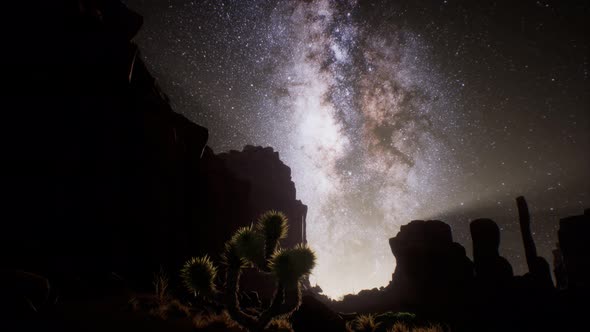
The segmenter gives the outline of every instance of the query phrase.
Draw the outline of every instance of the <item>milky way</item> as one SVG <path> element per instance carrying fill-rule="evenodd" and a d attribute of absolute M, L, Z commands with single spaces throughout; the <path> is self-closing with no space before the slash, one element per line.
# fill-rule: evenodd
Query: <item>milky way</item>
<path fill-rule="evenodd" d="M 387 284 L 395 267 L 386 241 L 412 216 L 424 215 L 424 209 L 419 202 L 424 202 L 429 191 L 436 190 L 435 179 L 441 164 L 435 166 L 432 160 L 440 160 L 444 147 L 436 137 L 443 134 L 435 128 L 439 118 L 451 115 L 431 113 L 445 111 L 434 107 L 433 102 L 440 93 L 435 83 L 425 80 L 425 76 L 432 80 L 436 73 L 428 72 L 420 39 L 410 32 L 398 31 L 392 35 L 370 35 L 352 19 L 355 3 L 337 6 L 327 0 L 310 4 L 295 2 L 274 12 L 271 19 L 275 28 L 280 31 L 281 49 L 286 51 L 283 63 L 278 62 L 272 80 L 277 90 L 267 109 L 280 110 L 284 123 L 274 126 L 271 144 L 280 151 L 285 162 L 292 167 L 299 197 L 309 204 L 308 240 L 320 255 L 312 280 L 320 284 L 326 294 L 333 296 Z"/>
<path fill-rule="evenodd" d="M 520 95 L 519 88 L 503 97 L 507 87 L 489 89 L 489 83 L 506 63 L 516 63 L 513 58 L 495 59 L 491 51 L 480 57 L 468 54 L 484 44 L 491 45 L 490 28 L 464 33 L 465 38 L 443 24 L 408 24 L 412 13 L 402 7 L 363 5 L 354 1 L 171 1 L 158 4 L 137 0 L 128 3 L 146 16 L 146 26 L 139 40 L 147 60 L 172 98 L 173 104 L 191 119 L 211 129 L 211 146 L 217 151 L 240 148 L 246 144 L 272 146 L 279 152 L 282 160 L 291 167 L 298 198 L 308 205 L 308 240 L 318 254 L 318 264 L 311 281 L 320 285 L 326 294 L 333 297 L 387 284 L 396 265 L 386 240 L 410 220 L 444 216 L 453 226 L 460 241 L 467 245 L 466 221 L 478 215 L 472 211 L 488 201 L 507 220 L 512 217 L 511 201 L 514 195 L 551 186 L 565 185 L 567 172 L 578 174 L 589 159 L 569 158 L 567 164 L 582 164 L 576 169 L 551 161 L 548 153 L 539 168 L 531 169 L 528 162 L 538 157 L 530 148 L 533 132 L 519 132 L 521 113 L 515 114 L 516 124 L 501 119 L 511 112 L 509 98 Z M 570 212 L 588 203 L 588 180 L 586 176 L 581 190 L 569 192 L 557 206 Z M 576 127 L 565 129 L 584 144 L 572 148 L 572 156 L 582 150 L 587 143 L 587 114 Z M 544 239 L 542 253 L 548 253 L 554 241 L 555 223 L 547 223 L 541 228 Z M 513 261 L 521 263 L 517 240 L 511 240 L 505 249 Z M 440 1 L 430 9 L 444 10 L 448 3 Z M 529 120 L 533 129 L 544 126 L 539 120 Z M 529 187 L 516 186 L 522 179 L 528 180 Z M 551 151 L 558 151 L 561 145 L 552 141 Z M 426 17 L 427 12 L 422 9 L 412 14 Z M 481 83 L 482 72 L 491 80 Z M 555 175 L 549 180 L 544 179 L 548 171 Z M 518 133 L 519 137 L 511 140 L 510 133 Z M 466 54 L 464 59 L 457 61 L 459 54 Z M 511 229 L 509 221 L 501 229 Z M 511 174 L 521 171 L 519 179 Z M 471 93 L 464 92 L 473 85 Z M 507 162 L 513 169 L 504 168 Z"/>

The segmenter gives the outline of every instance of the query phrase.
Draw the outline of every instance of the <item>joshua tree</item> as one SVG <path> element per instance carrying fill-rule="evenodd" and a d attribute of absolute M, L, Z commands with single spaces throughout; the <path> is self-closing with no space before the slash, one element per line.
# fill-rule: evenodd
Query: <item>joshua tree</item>
<path fill-rule="evenodd" d="M 303 277 L 308 275 L 315 265 L 316 258 L 314 252 L 306 245 L 301 244 L 291 249 L 281 249 L 278 241 L 286 237 L 288 228 L 287 219 L 284 214 L 274 211 L 269 211 L 261 215 L 255 226 L 239 228 L 226 244 L 222 259 L 222 264 L 225 270 L 224 283 L 220 285 L 216 285 L 218 269 L 208 256 L 192 258 L 187 261 L 180 272 L 186 288 L 196 296 L 201 296 L 225 306 L 230 317 L 239 324 L 250 331 L 264 331 L 274 317 L 291 314 L 301 303 L 300 281 Z M 272 274 L 276 281 L 276 289 L 270 306 L 261 312 L 255 315 L 244 312 L 240 306 L 239 299 L 239 281 L 242 269 L 253 267 L 264 273 Z"/>

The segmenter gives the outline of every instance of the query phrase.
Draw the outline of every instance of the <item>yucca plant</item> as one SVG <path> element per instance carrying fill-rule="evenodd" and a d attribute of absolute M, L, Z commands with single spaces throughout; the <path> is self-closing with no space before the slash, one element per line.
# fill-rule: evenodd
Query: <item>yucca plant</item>
<path fill-rule="evenodd" d="M 186 262 L 181 270 L 181 278 L 186 288 L 195 296 L 200 295 L 207 297 L 215 293 L 216 290 L 215 285 L 215 281 L 217 274 L 217 269 L 210 258 L 207 256 L 202 257 L 193 257 Z"/>
<path fill-rule="evenodd" d="M 301 303 L 301 294 L 300 283 L 302 278 L 310 274 L 315 265 L 316 259 L 315 253 L 307 245 L 301 244 L 289 249 L 280 247 L 279 241 L 286 237 L 288 229 L 287 217 L 282 213 L 275 211 L 268 211 L 260 216 L 255 226 L 239 228 L 226 244 L 222 259 L 222 263 L 225 273 L 225 278 L 220 285 L 214 285 L 217 278 L 217 269 L 208 256 L 192 258 L 187 261 L 181 271 L 181 276 L 187 289 L 196 296 L 202 296 L 225 306 L 230 317 L 237 323 L 249 331 L 263 331 L 277 328 L 270 322 L 278 317 L 290 315 Z M 276 289 L 270 306 L 257 314 L 246 313 L 240 306 L 239 299 L 239 281 L 243 268 L 253 267 L 264 273 L 272 274 L 276 281 Z"/>

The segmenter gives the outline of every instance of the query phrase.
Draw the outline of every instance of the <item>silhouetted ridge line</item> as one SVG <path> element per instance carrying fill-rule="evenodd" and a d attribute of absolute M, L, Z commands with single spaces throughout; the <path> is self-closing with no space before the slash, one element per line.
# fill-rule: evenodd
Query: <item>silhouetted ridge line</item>
<path fill-rule="evenodd" d="M 396 260 L 396 269 L 388 286 L 378 289 L 364 290 L 355 295 L 347 295 L 339 302 L 317 295 L 334 310 L 344 312 L 369 313 L 382 312 L 412 312 L 436 321 L 448 322 L 455 331 L 542 331 L 571 330 L 584 324 L 583 304 L 589 292 L 590 278 L 589 269 L 590 245 L 587 240 L 590 222 L 588 210 L 582 215 L 563 218 L 560 223 L 559 242 L 555 254 L 559 261 L 555 271 L 558 287 L 553 286 L 548 263 L 536 254 L 535 246 L 531 231 L 532 220 L 524 197 L 517 197 L 518 214 L 529 270 L 524 276 L 514 276 L 511 265 L 498 251 L 501 238 L 497 224 L 492 219 L 476 219 L 470 223 L 474 262 L 467 258 L 464 247 L 453 241 L 450 226 L 439 220 L 415 220 L 401 227 L 399 233 L 388 241 Z M 350 319 L 357 315 L 341 315 Z M 502 308 L 502 314 L 498 315 L 498 308 Z"/>
<path fill-rule="evenodd" d="M 207 146 L 208 130 L 173 110 L 166 95 L 161 91 L 132 40 L 142 25 L 143 18 L 115 0 L 30 3 L 30 10 L 15 12 L 29 14 L 25 29 L 12 29 L 9 46 L 2 56 L 11 86 L 3 91 L 2 150 L 3 165 L 1 197 L 4 228 L 1 233 L 1 247 L 6 268 L 32 272 L 44 277 L 64 296 L 95 293 L 110 287 L 114 274 L 123 279 L 123 283 L 140 289 L 151 288 L 152 274 L 162 266 L 169 271 L 177 271 L 188 256 L 221 252 L 225 240 L 233 229 L 250 224 L 261 211 L 281 209 L 290 221 L 291 231 L 284 243 L 291 246 L 305 242 L 305 221 L 307 207 L 296 198 L 290 170 L 270 148 L 247 146 L 243 151 L 217 155 Z M 272 292 L 273 287 L 257 282 L 262 294 Z"/>

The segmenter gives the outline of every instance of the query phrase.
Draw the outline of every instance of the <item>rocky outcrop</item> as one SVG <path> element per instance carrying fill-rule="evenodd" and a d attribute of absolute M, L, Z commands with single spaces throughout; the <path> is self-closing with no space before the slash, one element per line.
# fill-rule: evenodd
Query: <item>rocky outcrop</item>
<path fill-rule="evenodd" d="M 152 274 L 161 265 L 175 272 L 188 256 L 222 252 L 224 243 L 237 227 L 247 225 L 264 209 L 284 210 L 291 221 L 290 245 L 305 241 L 304 229 L 306 208 L 296 197 L 289 170 L 270 149 L 248 147 L 242 152 L 215 155 L 207 146 L 208 130 L 175 113 L 143 61 L 132 39 L 142 25 L 141 17 L 116 0 L 81 1 L 31 2 L 26 23 L 15 25 L 6 51 L 1 55 L 10 87 L 0 90 L 4 102 L 0 129 L 3 171 L 0 175 L 3 229 L 0 235 L 1 252 L 7 267 L 39 273 L 62 290 L 75 284 L 98 285 L 114 272 L 137 285 L 151 287 Z"/>
<path fill-rule="evenodd" d="M 567 323 L 563 330 L 574 330 L 580 326 L 587 324 L 586 320 L 587 312 L 587 302 L 590 295 L 590 245 L 588 239 L 590 232 L 590 209 L 586 209 L 583 214 L 568 217 L 560 219 L 558 234 L 558 252 L 560 264 L 555 266 L 556 270 L 560 272 L 555 275 L 561 290 L 557 307 Z"/>
<path fill-rule="evenodd" d="M 536 331 L 575 330 L 575 326 L 582 326 L 585 313 L 583 308 L 588 296 L 587 280 L 588 254 L 586 237 L 588 233 L 588 210 L 582 215 L 562 219 L 560 225 L 556 268 L 559 273 L 556 277 L 561 281 L 560 292 L 554 287 L 548 275 L 548 264 L 538 258 L 530 229 L 531 219 L 524 198 L 519 196 L 517 203 L 525 253 L 530 267 L 529 272 L 522 276 L 514 276 L 509 263 L 499 254 L 500 232 L 495 222 L 489 219 L 477 219 L 471 222 L 470 227 L 473 243 L 474 264 L 466 257 L 464 248 L 453 242 L 450 226 L 440 221 L 413 221 L 402 227 L 397 235 L 388 241 L 396 260 L 396 268 L 389 286 L 380 289 L 364 290 L 354 295 L 345 295 L 342 301 L 324 301 L 337 311 L 360 312 L 410 311 L 422 316 L 447 322 L 457 331 L 481 330 L 484 326 L 486 331 Z"/>
<path fill-rule="evenodd" d="M 513 303 L 506 303 L 507 298 L 513 290 L 511 287 L 513 280 L 513 271 L 509 262 L 499 254 L 500 238 L 500 229 L 493 220 L 484 218 L 475 220 L 470 223 L 470 229 L 473 245 L 473 254 L 475 271 L 475 281 L 472 286 L 470 294 L 473 311 L 471 315 L 475 321 L 482 321 L 489 322 L 496 328 L 500 328 L 497 324 L 494 310 L 499 307 L 512 308 Z"/>
<path fill-rule="evenodd" d="M 415 220 L 401 227 L 400 232 L 389 241 L 392 252 L 396 259 L 396 269 L 393 276 L 393 284 L 399 283 L 401 285 L 393 287 L 405 288 L 405 286 L 416 288 L 418 292 L 422 292 L 431 287 L 444 286 L 464 283 L 473 277 L 472 264 L 466 255 L 465 250 L 461 245 L 453 241 L 450 226 L 441 221 L 435 220 L 424 221 L 420 220 Z"/>
<path fill-rule="evenodd" d="M 289 234 L 283 243 L 288 246 L 293 246 L 299 243 L 306 243 L 306 224 L 307 206 L 297 199 L 295 185 L 291 178 L 291 170 L 279 159 L 279 153 L 274 151 L 271 147 L 256 147 L 248 145 L 240 152 L 234 150 L 217 155 L 238 179 L 246 181 L 252 185 L 248 204 L 252 209 L 249 219 L 253 220 L 262 213 L 270 209 L 278 210 L 286 214 L 289 220 Z"/>
<path fill-rule="evenodd" d="M 505 284 L 510 281 L 513 276 L 513 271 L 509 262 L 499 254 L 500 238 L 500 230 L 496 223 L 490 219 L 476 219 L 470 223 L 470 230 L 473 243 L 473 254 L 475 270 L 475 275 L 478 281 L 491 285 Z"/>
<path fill-rule="evenodd" d="M 527 264 L 529 271 L 525 276 L 529 279 L 529 283 L 534 283 L 535 288 L 553 289 L 553 283 L 551 277 L 550 267 L 547 261 L 542 257 L 537 255 L 536 245 L 535 244 L 532 236 L 532 232 L 530 227 L 531 221 L 527 203 L 524 197 L 521 196 L 516 198 L 519 215 L 519 221 L 524 247 Z"/>
<path fill-rule="evenodd" d="M 587 238 L 590 234 L 590 210 L 586 209 L 582 215 L 572 216 L 561 219 L 558 234 L 560 255 L 563 262 L 563 267 L 565 276 L 560 279 L 564 279 L 568 289 L 590 291 L 590 243 Z"/>
<path fill-rule="evenodd" d="M 398 234 L 389 240 L 390 247 L 396 259 L 396 268 L 389 288 L 399 302 L 423 312 L 441 312 L 441 307 L 453 311 L 457 310 L 456 306 L 464 299 L 466 286 L 471 283 L 473 276 L 473 264 L 466 255 L 465 249 L 459 244 L 453 241 L 450 226 L 441 221 L 435 220 L 415 220 L 406 225 L 402 226 Z"/>
<path fill-rule="evenodd" d="M 335 312 L 331 310 L 328 306 L 317 299 L 313 296 L 309 295 L 303 295 L 301 305 L 297 311 L 293 313 L 291 319 L 293 327 L 295 331 L 318 331 L 333 332 L 346 331 L 345 321 Z"/>
<path fill-rule="evenodd" d="M 373 313 L 378 312 L 412 312 L 428 317 L 457 322 L 463 321 L 458 315 L 468 312 L 469 296 L 468 292 L 473 283 L 474 277 L 474 271 L 473 264 L 467 256 L 464 248 L 453 240 L 450 226 L 442 221 L 434 220 L 415 220 L 403 226 L 395 237 L 389 239 L 389 244 L 396 261 L 396 267 L 389 284 L 385 287 L 363 290 L 356 294 L 345 295 L 342 301 L 326 301 L 334 309 L 341 312 Z"/>

